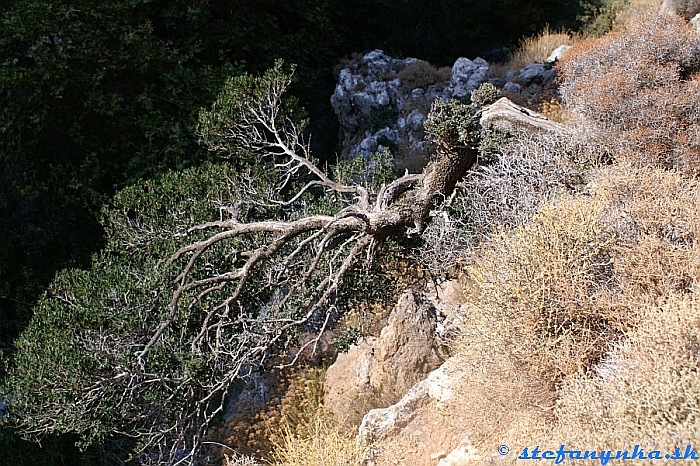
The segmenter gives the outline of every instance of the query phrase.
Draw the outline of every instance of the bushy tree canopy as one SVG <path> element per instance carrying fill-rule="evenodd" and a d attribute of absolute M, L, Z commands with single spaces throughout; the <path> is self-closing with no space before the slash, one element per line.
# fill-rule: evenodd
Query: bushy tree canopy
<path fill-rule="evenodd" d="M 108 244 L 94 259 L 90 270 L 65 270 L 59 273 L 35 309 L 33 320 L 16 342 L 17 350 L 1 392 L 13 394 L 8 421 L 28 437 L 38 439 L 49 433 L 77 433 L 83 445 L 120 440 L 141 464 L 189 464 L 196 457 L 210 423 L 223 412 L 225 399 L 231 384 L 291 342 L 299 329 L 315 331 L 319 338 L 335 314 L 339 286 L 357 264 L 371 260 L 385 238 L 395 235 L 420 235 L 430 221 L 431 211 L 443 202 L 476 159 L 475 139 L 467 133 L 478 130 L 467 105 L 437 103 L 430 120 L 437 155 L 425 173 L 396 178 L 381 153 L 368 161 L 338 164 L 330 174 L 317 167 L 301 137 L 295 106 L 281 99 L 292 79 L 279 62 L 259 79 L 246 75 L 229 79 L 211 110 L 202 110 L 198 132 L 211 150 L 230 157 L 232 161 L 169 173 L 157 181 L 140 182 L 120 192 L 102 214 Z"/>

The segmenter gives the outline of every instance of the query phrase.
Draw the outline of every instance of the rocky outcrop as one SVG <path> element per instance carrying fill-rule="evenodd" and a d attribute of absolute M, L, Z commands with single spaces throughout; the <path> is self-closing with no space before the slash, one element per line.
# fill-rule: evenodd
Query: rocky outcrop
<path fill-rule="evenodd" d="M 379 408 L 371 410 L 365 415 L 359 429 L 359 437 L 366 440 L 379 439 L 395 430 L 405 428 L 418 414 L 420 409 L 432 401 L 443 403 L 452 398 L 454 385 L 458 379 L 459 368 L 454 360 L 449 360 L 429 374 L 427 378 L 414 385 L 397 403 L 386 408 Z"/>
<path fill-rule="evenodd" d="M 699 13 L 693 17 L 690 21 L 690 22 L 696 30 L 697 31 L 700 33 L 700 13 Z"/>
<path fill-rule="evenodd" d="M 488 62 L 481 58 L 477 58 L 473 61 L 466 58 L 458 58 L 453 66 L 450 81 L 449 92 L 445 95 L 457 98 L 461 98 L 468 97 L 472 91 L 478 88 L 482 83 L 487 82 L 494 78 L 494 74 Z"/>
<path fill-rule="evenodd" d="M 489 64 L 481 58 L 474 59 L 460 58 L 456 61 L 449 74 L 415 58 L 397 59 L 387 56 L 379 49 L 365 55 L 357 62 L 349 65 L 340 71 L 335 91 L 331 99 L 331 104 L 339 120 L 343 150 L 341 157 L 348 158 L 359 156 L 368 157 L 371 153 L 389 149 L 397 156 L 428 160 L 428 145 L 424 138 L 423 123 L 433 101 L 437 98 L 447 101 L 453 97 L 461 98 L 466 97 L 483 82 L 493 79 L 493 72 Z"/>
<path fill-rule="evenodd" d="M 420 172 L 429 159 L 429 147 L 425 139 L 423 124 L 434 100 L 438 98 L 447 101 L 453 98 L 468 99 L 471 92 L 485 82 L 492 83 L 514 102 L 534 104 L 543 96 L 554 95 L 556 87 L 556 72 L 551 65 L 562 57 L 571 48 L 565 45 L 556 48 L 550 55 L 546 63 L 534 63 L 523 68 L 509 71 L 504 79 L 496 77 L 489 63 L 482 59 L 458 58 L 447 74 L 445 69 L 438 70 L 427 63 L 414 58 L 396 59 L 386 55 L 380 50 L 372 51 L 341 69 L 331 103 L 339 121 L 342 145 L 341 158 L 368 157 L 373 153 L 389 150 L 397 163 L 397 168 L 406 168 L 413 172 Z"/>
<path fill-rule="evenodd" d="M 572 47 L 568 45 L 561 45 L 553 50 L 546 60 L 546 63 L 552 64 L 562 59 L 566 54 Z"/>
<path fill-rule="evenodd" d="M 476 449 L 469 445 L 461 445 L 456 448 L 445 457 L 438 462 L 437 466 L 459 466 L 468 464 L 479 460 L 483 457 L 477 453 Z"/>
<path fill-rule="evenodd" d="M 415 291 L 407 291 L 399 299 L 394 311 L 390 315 L 387 324 L 382 330 L 374 350 L 374 359 L 370 376 L 370 382 L 377 391 L 386 386 L 395 393 L 404 394 L 415 384 L 426 377 L 430 372 L 442 364 L 446 353 L 440 342 L 436 337 L 436 327 L 439 319 L 433 303 Z"/>
<path fill-rule="evenodd" d="M 346 418 L 351 401 L 361 399 L 370 394 L 377 400 L 395 400 L 411 389 L 417 383 L 442 364 L 445 354 L 443 343 L 436 333 L 439 321 L 443 320 L 445 316 L 439 316 L 431 300 L 419 293 L 409 290 L 400 297 L 379 337 L 371 337 L 360 341 L 358 345 L 352 345 L 347 353 L 338 355 L 337 360 L 327 371 L 324 387 L 324 404 L 340 419 Z"/>
<path fill-rule="evenodd" d="M 556 71 L 552 67 L 553 62 L 541 63 L 534 63 L 517 70 L 511 70 L 506 73 L 506 81 L 501 90 L 504 95 L 519 102 L 532 104 L 545 95 L 555 94 L 556 85 Z M 555 56 L 554 51 L 550 55 L 550 59 Z M 556 50 L 560 50 L 559 46 Z"/>

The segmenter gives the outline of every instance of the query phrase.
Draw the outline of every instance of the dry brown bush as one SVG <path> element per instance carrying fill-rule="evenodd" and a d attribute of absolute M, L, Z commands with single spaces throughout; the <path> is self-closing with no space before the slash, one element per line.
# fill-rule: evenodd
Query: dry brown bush
<path fill-rule="evenodd" d="M 700 376 L 697 369 L 700 361 L 700 312 L 698 293 L 700 289 L 700 183 L 676 171 L 620 165 L 599 169 L 585 191 L 542 206 L 530 222 L 512 230 L 501 229 L 471 257 L 462 280 L 469 305 L 462 307 L 467 328 L 456 349 L 465 362 L 464 383 L 457 396 L 457 405 L 469 405 L 467 424 L 483 448 L 494 449 L 507 431 L 509 445 L 562 444 L 624 449 L 642 443 L 667 448 L 700 440 Z M 470 416 L 469 412 L 481 413 L 488 410 L 490 416 Z"/>
<path fill-rule="evenodd" d="M 397 75 L 401 82 L 402 87 L 406 90 L 410 90 L 418 88 L 426 89 L 430 85 L 438 83 L 446 83 L 450 78 L 451 67 L 445 67 L 438 69 L 429 63 L 421 60 L 417 60 L 407 66 L 402 70 Z"/>
<path fill-rule="evenodd" d="M 700 60 L 700 35 L 677 15 L 662 13 L 645 13 L 628 28 L 611 33 L 601 38 L 578 43 L 560 62 L 559 69 L 562 77 L 560 89 L 565 102 L 587 117 L 593 124 L 616 130 L 621 144 L 620 158 L 639 164 L 653 164 L 696 172 L 700 169 L 700 139 L 698 129 L 700 122 L 700 84 L 692 71 L 697 68 Z"/>
<path fill-rule="evenodd" d="M 478 316 L 472 320 L 474 333 L 484 336 L 470 342 L 494 347 L 494 352 L 504 352 L 515 365 L 535 378 L 540 378 L 553 386 L 568 375 L 586 371 L 601 358 L 605 344 L 617 335 L 626 316 L 610 304 L 606 284 L 613 279 L 611 267 L 611 246 L 613 239 L 606 231 L 602 222 L 602 206 L 586 199 L 568 198 L 553 206 L 543 205 L 532 221 L 512 231 L 500 230 L 484 246 L 477 261 L 466 268 L 465 274 L 468 285 L 464 290 L 470 302 L 479 309 Z"/>
<path fill-rule="evenodd" d="M 550 98 L 548 99 L 542 99 L 539 104 L 537 111 L 553 121 L 560 123 L 566 123 L 570 117 L 570 112 L 562 103 L 558 98 Z"/>
<path fill-rule="evenodd" d="M 360 63 L 362 62 L 364 57 L 363 54 L 355 52 L 351 56 L 342 59 L 335 65 L 334 69 L 334 73 L 337 77 L 341 70 L 345 68 L 349 68 L 352 72 L 356 72 Z"/>
<path fill-rule="evenodd" d="M 695 16 L 700 10 L 700 1 L 696 0 L 663 0 L 663 6 L 668 9 L 678 14 L 688 20 Z"/>
<path fill-rule="evenodd" d="M 626 338 L 613 346 L 604 362 L 599 365 L 594 377 L 574 377 L 565 384 L 555 413 L 558 419 L 554 432 L 558 438 L 565 438 L 570 444 L 595 445 L 600 449 L 627 450 L 638 444 L 647 450 L 658 449 L 671 454 L 677 446 L 684 452 L 686 444 L 696 446 L 700 438 L 700 374 L 697 369 L 700 358 L 700 303 L 696 288 L 693 294 L 674 293 L 657 302 L 648 302 L 636 309 L 640 316 L 640 325 L 629 333 Z M 655 460 L 653 464 L 665 464 Z"/>

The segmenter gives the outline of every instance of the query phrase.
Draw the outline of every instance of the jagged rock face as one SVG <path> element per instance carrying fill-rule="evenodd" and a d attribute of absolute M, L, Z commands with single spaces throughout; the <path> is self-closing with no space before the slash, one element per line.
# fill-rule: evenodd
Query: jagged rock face
<path fill-rule="evenodd" d="M 371 153 L 389 149 L 397 156 L 428 160 L 428 145 L 424 138 L 423 123 L 433 101 L 438 97 L 446 101 L 453 97 L 465 97 L 483 82 L 493 78 L 491 67 L 485 60 L 478 58 L 473 61 L 465 58 L 458 59 L 449 75 L 441 73 L 426 63 L 414 58 L 395 59 L 386 55 L 379 49 L 367 54 L 358 62 L 340 71 L 335 91 L 330 101 L 339 120 L 343 150 L 341 158 L 368 157 Z"/>
<path fill-rule="evenodd" d="M 450 80 L 450 89 L 451 96 L 459 98 L 466 97 L 482 83 L 487 82 L 495 76 L 488 62 L 481 58 L 477 58 L 473 61 L 466 58 L 458 58 L 452 68 L 452 72 Z"/>
<path fill-rule="evenodd" d="M 536 63 L 527 66 L 520 70 L 518 77 L 519 81 L 526 86 L 534 84 L 544 84 L 547 82 L 551 82 L 556 76 L 555 71 L 551 69 L 551 67 L 544 64 Z"/>
<path fill-rule="evenodd" d="M 439 318 L 436 310 L 431 301 L 420 294 L 409 290 L 402 295 L 378 338 L 368 338 L 351 347 L 347 353 L 338 355 L 337 360 L 327 371 L 324 387 L 324 405 L 332 411 L 338 419 L 344 419 L 352 402 L 370 394 L 377 400 L 389 400 L 394 401 L 399 398 L 413 386 L 442 364 L 445 353 L 442 341 L 436 334 Z"/>
<path fill-rule="evenodd" d="M 459 378 L 460 371 L 455 359 L 451 359 L 430 373 L 428 377 L 414 385 L 397 403 L 386 408 L 371 409 L 363 418 L 358 433 L 359 437 L 366 441 L 371 441 L 382 437 L 405 427 L 417 416 L 421 408 L 432 402 L 443 403 L 452 398 L 454 386 Z"/>
<path fill-rule="evenodd" d="M 404 394 L 415 384 L 426 377 L 430 372 L 440 366 L 444 360 L 444 351 L 435 333 L 438 320 L 436 310 L 432 303 L 423 296 L 413 291 L 408 291 L 401 296 L 386 325 L 382 330 L 374 350 L 374 360 L 370 376 L 370 382 L 377 391 L 386 386 L 395 393 Z"/>
<path fill-rule="evenodd" d="M 488 62 L 479 57 L 473 60 L 465 58 L 457 59 L 448 75 L 415 58 L 395 59 L 378 50 L 368 53 L 360 60 L 340 71 L 335 91 L 331 98 L 331 104 L 338 118 L 343 149 L 340 157 L 350 159 L 359 156 L 367 158 L 370 154 L 389 149 L 397 161 L 397 168 L 406 168 L 413 172 L 420 172 L 429 159 L 429 145 L 425 138 L 423 124 L 433 102 L 437 98 L 447 101 L 453 98 L 468 98 L 471 92 L 484 82 L 489 82 L 502 89 L 503 94 L 521 103 L 536 102 L 541 94 L 555 88 L 556 72 L 550 64 L 560 59 L 568 50 L 569 46 L 560 46 L 554 50 L 545 64 L 536 63 L 517 70 L 511 70 L 504 79 L 497 78 Z"/>

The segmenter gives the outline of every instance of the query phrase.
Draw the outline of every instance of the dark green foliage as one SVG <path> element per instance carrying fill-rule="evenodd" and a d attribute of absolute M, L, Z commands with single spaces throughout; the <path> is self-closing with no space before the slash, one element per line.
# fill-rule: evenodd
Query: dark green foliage
<path fill-rule="evenodd" d="M 478 108 L 489 105 L 495 102 L 502 97 L 500 92 L 493 84 L 489 83 L 482 83 L 478 88 L 471 92 L 471 102 L 474 106 Z"/>
<path fill-rule="evenodd" d="M 458 56 L 474 57 L 502 46 L 513 46 L 521 37 L 536 34 L 547 24 L 555 30 L 563 28 L 576 29 L 582 25 L 584 16 L 592 16 L 601 5 L 608 4 L 607 0 L 473 0 L 469 1 L 449 0 L 400 0 L 385 6 L 379 6 L 377 14 L 386 19 L 385 29 L 372 32 L 383 36 L 382 47 L 388 54 L 419 57 L 437 66 L 451 65 Z"/>
<path fill-rule="evenodd" d="M 343 332 L 334 345 L 334 350 L 340 353 L 347 353 L 351 346 L 357 344 L 361 334 L 361 328 L 359 325 L 355 325 L 349 327 Z"/>
<path fill-rule="evenodd" d="M 460 145 L 472 147 L 476 147 L 479 142 L 479 126 L 477 121 L 474 116 L 474 106 L 464 104 L 454 98 L 449 103 L 445 103 L 440 99 L 436 99 L 433 104 L 431 111 L 425 121 L 424 126 L 431 139 L 445 144 L 447 149 Z"/>
<path fill-rule="evenodd" d="M 102 204 L 113 194 L 115 186 L 158 174 L 169 168 L 183 168 L 201 163 L 209 157 L 198 145 L 194 132 L 199 107 L 212 101 L 225 77 L 240 73 L 240 68 L 222 60 L 210 66 L 201 61 L 202 44 L 195 31 L 201 24 L 203 12 L 182 2 L 141 2 L 130 0 L 106 2 L 18 2 L 1 13 L 0 61 L 0 238 L 4 241 L 0 259 L 0 309 L 4 316 L 0 329 L 0 340 L 6 345 L 29 318 L 29 308 L 55 271 L 63 267 L 86 264 L 92 252 L 101 246 L 102 233 L 96 218 Z"/>
<path fill-rule="evenodd" d="M 75 446 L 77 436 L 65 435 L 48 435 L 43 438 L 40 449 L 36 444 L 21 440 L 18 436 L 12 435 L 12 430 L 0 430 L 0 450 L 2 454 L 3 465 L 22 466 L 68 466 L 121 465 L 125 464 L 106 448 L 94 447 L 82 451 Z M 117 445 L 113 446 L 118 449 Z"/>
<path fill-rule="evenodd" d="M 487 162 L 495 162 L 504 151 L 513 139 L 513 135 L 505 130 L 494 130 L 489 128 L 489 129 L 482 130 L 481 137 L 478 147 L 479 160 Z"/>
<path fill-rule="evenodd" d="M 280 136 L 296 142 L 290 118 L 299 113 L 290 101 L 278 113 L 276 100 L 291 79 L 279 63 L 259 79 L 246 75 L 228 80 L 212 109 L 201 111 L 199 132 L 210 148 L 230 155 L 233 163 L 209 163 L 135 184 L 117 193 L 101 216 L 107 244 L 93 259 L 90 270 L 68 269 L 59 272 L 36 306 L 30 324 L 18 338 L 0 392 L 14 395 L 5 422 L 33 441 L 47 434 L 72 434 L 81 448 L 122 443 L 121 459 L 151 464 L 154 457 L 167 463 L 179 455 L 179 447 L 196 449 L 210 420 L 216 417 L 231 382 L 290 343 L 291 337 L 275 326 L 304 316 L 312 291 L 302 289 L 293 295 L 287 291 L 300 274 L 295 268 L 316 258 L 316 249 L 296 249 L 312 235 L 307 231 L 282 244 L 280 254 L 253 265 L 251 275 L 234 286 L 184 290 L 177 304 L 172 304 L 183 285 L 240 270 L 253 252 L 271 248 L 272 232 L 256 230 L 215 243 L 192 256 L 177 250 L 212 238 L 211 230 L 223 226 L 206 222 L 235 219 L 235 225 L 260 221 L 292 221 L 313 215 L 335 213 L 347 205 L 347 197 L 324 195 L 323 189 L 308 190 L 288 204 L 274 202 L 275 194 L 295 193 L 308 182 L 308 177 L 294 170 L 280 187 L 280 167 L 275 165 L 284 154 L 251 145 L 254 139 L 231 138 L 221 130 L 251 135 L 260 128 L 249 120 L 250 115 L 262 109 L 275 115 L 274 124 L 288 130 Z M 394 179 L 386 153 L 361 162 L 337 164 L 335 178 L 375 190 Z M 336 257 L 317 257 L 321 264 L 304 283 L 312 290 L 322 282 Z M 379 293 L 377 280 L 359 281 L 360 291 L 344 295 L 355 298 L 360 294 Z M 343 251 L 347 235 L 321 247 Z M 220 308 L 215 308 L 230 296 L 233 288 L 243 290 L 237 299 Z M 313 328 L 321 323 L 314 316 L 305 324 Z M 185 278 L 181 272 L 201 257 Z M 222 326 L 209 326 L 210 319 L 221 319 Z M 357 278 L 366 277 L 365 271 L 357 268 Z M 341 299 L 331 305 L 335 309 L 343 306 Z M 296 261 L 286 262 L 293 250 Z"/>
<path fill-rule="evenodd" d="M 398 118 L 399 111 L 389 105 L 384 106 L 376 106 L 371 108 L 369 115 L 360 115 L 358 119 L 358 124 L 359 128 L 375 132 L 387 126 Z"/>
<path fill-rule="evenodd" d="M 383 134 L 377 138 L 377 143 L 382 146 L 388 149 L 391 154 L 399 154 L 399 145 L 395 142 L 387 137 L 387 136 Z"/>
<path fill-rule="evenodd" d="M 232 180 L 238 176 L 238 170 L 227 164 L 207 165 L 200 168 L 166 174 L 157 182 L 140 183 L 124 190 L 115 197 L 112 206 L 104 211 L 104 225 L 108 238 L 105 249 L 95 258 L 90 271 L 68 270 L 59 273 L 35 309 L 31 323 L 16 342 L 17 351 L 1 392 L 15 394 L 16 403 L 7 420 L 31 431 L 75 434 L 81 446 L 110 443 L 118 431 L 133 432 L 154 422 L 153 416 L 174 419 L 184 416 L 188 407 L 186 388 L 195 389 L 210 372 L 206 370 L 209 361 L 186 345 L 188 336 L 201 325 L 202 312 L 182 312 L 175 326 L 149 356 L 146 370 L 169 378 L 188 377 L 192 380 L 183 390 L 183 399 L 160 412 L 158 405 L 171 394 L 167 383 L 153 383 L 151 390 L 141 391 L 132 399 L 121 398 L 124 381 L 114 378 L 134 363 L 134 350 L 144 344 L 166 311 L 167 298 L 161 298 L 177 270 L 159 261 L 169 257 L 181 244 L 198 239 L 197 232 L 185 233 L 191 224 L 219 218 L 219 206 L 234 205 L 239 197 Z M 216 249 L 206 272 L 217 273 L 230 266 L 231 256 Z M 91 386 L 101 388 L 99 398 L 91 399 L 86 393 Z M 109 385 L 100 387 L 100 380 L 111 380 Z M 140 447 L 131 442 L 130 449 Z"/>
<path fill-rule="evenodd" d="M 370 154 L 369 160 L 362 157 L 356 157 L 351 160 L 342 160 L 337 162 L 332 168 L 333 177 L 335 181 L 347 185 L 360 185 L 365 187 L 372 192 L 378 192 L 381 186 L 388 184 L 400 175 L 393 170 L 392 153 L 386 152 Z"/>
<path fill-rule="evenodd" d="M 584 35 L 595 37 L 601 36 L 609 32 L 613 29 L 615 19 L 620 12 L 629 6 L 629 0 L 606 0 L 597 8 L 589 8 L 589 13 L 580 16 L 583 26 Z"/>

